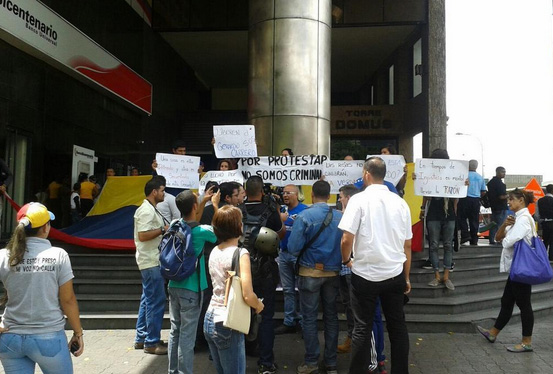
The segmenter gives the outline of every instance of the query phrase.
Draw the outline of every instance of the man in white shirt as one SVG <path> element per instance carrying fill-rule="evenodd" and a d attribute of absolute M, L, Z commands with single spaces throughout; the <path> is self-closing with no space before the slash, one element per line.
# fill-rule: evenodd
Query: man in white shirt
<path fill-rule="evenodd" d="M 156 205 L 164 199 L 164 182 L 159 177 L 154 177 L 144 185 L 146 198 L 142 204 L 136 211 L 134 217 L 134 239 L 136 247 L 136 261 L 141 274 L 143 288 L 136 326 L 135 349 L 144 349 L 145 353 L 162 355 L 167 354 L 167 346 L 162 343 L 160 336 L 166 302 L 165 289 L 165 282 L 159 267 L 159 251 L 158 247 L 162 236 L 167 228 L 160 213 L 156 210 Z"/>
<path fill-rule="evenodd" d="M 365 374 L 370 361 L 371 336 L 376 300 L 380 296 L 383 311 L 386 318 L 392 353 L 391 362 L 393 372 L 408 373 L 409 339 L 403 309 L 405 294 L 410 292 L 409 276 L 411 259 L 411 242 L 412 236 L 410 210 L 404 200 L 392 192 L 383 184 L 386 173 L 386 165 L 380 157 L 371 157 L 365 163 L 363 169 L 363 181 L 368 187 L 362 192 L 351 197 L 339 226 L 343 233 L 341 247 L 343 264 L 352 268 L 351 287 L 351 305 L 355 319 L 355 324 L 352 338 L 353 344 L 349 374 Z"/>

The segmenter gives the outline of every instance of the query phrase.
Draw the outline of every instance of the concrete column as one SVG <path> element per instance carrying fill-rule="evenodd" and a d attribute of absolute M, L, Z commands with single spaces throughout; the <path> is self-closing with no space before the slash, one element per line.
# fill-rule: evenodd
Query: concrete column
<path fill-rule="evenodd" d="M 282 148 L 292 148 L 295 154 L 330 154 L 330 65 L 331 43 L 331 0 L 250 0 L 249 43 L 249 85 L 248 118 L 255 127 L 259 155 L 279 155 Z"/>
<path fill-rule="evenodd" d="M 427 65 L 427 69 L 423 69 L 427 75 L 428 83 L 428 140 L 427 144 L 423 145 L 425 156 L 428 156 L 433 149 L 447 147 L 447 126 L 446 103 L 446 49 L 445 26 L 445 0 L 433 0 L 427 2 L 428 10 L 428 31 L 427 35 L 428 51 L 428 58 L 422 63 Z"/>

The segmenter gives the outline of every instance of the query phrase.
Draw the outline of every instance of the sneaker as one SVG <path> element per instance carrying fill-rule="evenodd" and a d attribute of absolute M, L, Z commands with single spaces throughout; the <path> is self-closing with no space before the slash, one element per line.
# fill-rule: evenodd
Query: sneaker
<path fill-rule="evenodd" d="M 477 326 L 477 331 L 487 340 L 491 343 L 494 343 L 496 340 L 496 336 L 490 334 L 490 331 L 480 326 Z"/>
<path fill-rule="evenodd" d="M 258 368 L 258 374 L 275 374 L 277 370 L 277 368 L 274 364 L 271 366 L 259 365 Z"/>
<path fill-rule="evenodd" d="M 167 346 L 165 346 L 160 343 L 159 343 L 154 346 L 150 347 L 144 347 L 144 352 L 148 354 L 163 355 L 167 355 L 168 350 Z"/>
<path fill-rule="evenodd" d="M 286 334 L 296 333 L 297 329 L 295 326 L 290 326 L 283 324 L 274 329 L 274 333 L 275 335 L 279 335 Z"/>
<path fill-rule="evenodd" d="M 445 286 L 448 290 L 452 291 L 455 290 L 455 287 L 450 279 L 448 279 L 444 281 Z"/>
<path fill-rule="evenodd" d="M 319 373 L 318 369 L 318 365 L 309 365 L 304 363 L 304 364 L 301 365 L 297 367 L 297 374 L 317 374 Z"/>
<path fill-rule="evenodd" d="M 335 366 L 326 366 L 326 374 L 338 374 L 337 367 Z"/>
<path fill-rule="evenodd" d="M 435 287 L 439 286 L 441 283 L 441 281 L 439 279 L 435 278 L 427 284 L 429 285 L 427 286 Z"/>
<path fill-rule="evenodd" d="M 433 269 L 432 263 L 431 263 L 430 259 L 427 259 L 423 265 L 422 266 L 423 269 Z"/>
<path fill-rule="evenodd" d="M 453 262 L 452 262 L 449 272 L 453 272 L 455 267 L 455 263 Z"/>
<path fill-rule="evenodd" d="M 134 349 L 137 350 L 144 349 L 144 342 L 134 342 Z"/>
<path fill-rule="evenodd" d="M 386 362 L 382 361 L 378 363 L 378 369 L 377 369 L 379 374 L 388 374 L 388 371 L 386 370 L 385 363 Z"/>

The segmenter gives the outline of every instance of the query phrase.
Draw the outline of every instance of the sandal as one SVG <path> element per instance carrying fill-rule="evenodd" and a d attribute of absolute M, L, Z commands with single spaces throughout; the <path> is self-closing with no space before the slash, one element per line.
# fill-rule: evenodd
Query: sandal
<path fill-rule="evenodd" d="M 490 331 L 480 326 L 477 326 L 477 329 L 479 333 L 491 343 L 494 343 L 496 340 L 496 336 L 490 334 Z"/>
<path fill-rule="evenodd" d="M 516 345 L 510 346 L 506 346 L 506 349 L 510 352 L 516 353 L 529 352 L 533 352 L 533 348 L 532 348 L 531 344 L 527 344 L 529 345 L 522 343 Z"/>

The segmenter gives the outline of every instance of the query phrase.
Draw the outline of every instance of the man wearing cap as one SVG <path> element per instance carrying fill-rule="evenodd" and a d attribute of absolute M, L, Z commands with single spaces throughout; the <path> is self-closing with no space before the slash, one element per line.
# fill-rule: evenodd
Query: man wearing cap
<path fill-rule="evenodd" d="M 160 336 L 166 301 L 165 290 L 165 283 L 159 268 L 159 252 L 158 247 L 162 237 L 167 228 L 160 213 L 155 206 L 164 199 L 164 181 L 160 178 L 154 177 L 144 185 L 146 198 L 134 214 L 134 239 L 136 247 L 136 261 L 141 272 L 143 288 L 136 327 L 137 332 L 134 345 L 134 349 L 144 349 L 145 353 L 162 355 L 167 354 L 167 346 L 162 343 Z"/>
<path fill-rule="evenodd" d="M 288 250 L 291 255 L 297 256 L 300 265 L 298 283 L 302 320 L 303 334 L 305 349 L 304 363 L 297 368 L 297 374 L 318 374 L 318 362 L 320 354 L 317 321 L 319 298 L 322 304 L 325 338 L 325 345 L 323 359 L 327 374 L 337 374 L 337 348 L 339 329 L 336 302 L 339 291 L 339 273 L 341 269 L 341 259 L 340 244 L 343 233 L 337 228 L 343 213 L 331 209 L 327 204 L 330 194 L 330 186 L 328 182 L 321 180 L 314 183 L 312 189 L 312 206 L 298 214 L 294 223 L 288 242 Z"/>
<path fill-rule="evenodd" d="M 2 211 L 4 203 L 4 195 L 8 186 L 9 186 L 13 179 L 13 175 L 11 171 L 3 159 L 0 159 L 0 233 L 1 231 L 1 223 Z"/>

